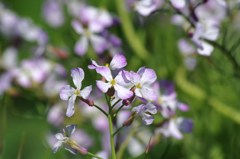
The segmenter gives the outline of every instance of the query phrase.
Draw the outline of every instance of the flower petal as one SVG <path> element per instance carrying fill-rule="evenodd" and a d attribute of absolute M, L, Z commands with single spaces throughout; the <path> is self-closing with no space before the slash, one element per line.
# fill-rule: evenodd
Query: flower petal
<path fill-rule="evenodd" d="M 156 81 L 157 77 L 155 71 L 153 69 L 145 68 L 141 68 L 138 70 L 138 74 L 139 72 L 141 75 L 141 82 L 142 84 L 147 83 L 145 84 L 150 84 Z"/>
<path fill-rule="evenodd" d="M 110 69 L 107 67 L 101 66 L 103 67 L 96 68 L 96 72 L 103 76 L 107 81 L 111 81 L 113 79 Z"/>
<path fill-rule="evenodd" d="M 74 91 L 74 87 L 73 89 L 70 85 L 67 85 L 63 87 L 60 92 L 60 98 L 63 100 L 68 100 L 71 95 L 73 95 Z"/>
<path fill-rule="evenodd" d="M 173 119 L 169 121 L 169 130 L 172 136 L 176 138 L 177 139 L 182 139 L 183 136 L 182 135 L 178 128 L 178 126 L 175 120 Z"/>
<path fill-rule="evenodd" d="M 70 124 L 72 125 L 67 125 L 65 129 L 64 127 L 64 133 L 66 133 L 66 136 L 69 137 L 74 133 L 76 129 L 76 125 L 74 124 Z"/>
<path fill-rule="evenodd" d="M 101 53 L 105 51 L 107 47 L 107 43 L 106 41 L 103 37 L 95 35 L 91 35 L 90 38 L 90 40 L 94 49 L 96 52 L 97 53 Z"/>
<path fill-rule="evenodd" d="M 81 37 L 81 38 L 76 44 L 74 49 L 77 54 L 81 56 L 85 54 L 88 48 L 88 41 L 86 37 L 84 36 Z"/>
<path fill-rule="evenodd" d="M 62 142 L 58 141 L 59 142 L 55 143 L 52 149 L 53 153 L 56 153 L 58 149 L 62 146 Z"/>
<path fill-rule="evenodd" d="M 91 59 L 91 64 L 89 65 L 88 66 L 89 69 L 95 69 L 99 67 L 100 67 L 102 66 L 98 65 L 96 61 L 92 60 Z"/>
<path fill-rule="evenodd" d="M 147 111 L 148 112 L 152 114 L 156 114 L 157 113 L 157 109 L 156 106 L 151 103 L 147 103 L 146 105 Z"/>
<path fill-rule="evenodd" d="M 173 6 L 177 8 L 183 8 L 186 4 L 186 0 L 170 0 Z"/>
<path fill-rule="evenodd" d="M 136 96 L 142 97 L 148 100 L 154 101 L 154 99 L 155 101 L 157 97 L 153 89 L 152 89 L 148 87 L 144 86 L 140 89 L 136 89 L 135 92 Z"/>
<path fill-rule="evenodd" d="M 118 54 L 114 56 L 110 64 L 110 68 L 113 70 L 122 68 L 126 66 L 127 64 L 127 62 L 125 56 L 120 54 Z"/>
<path fill-rule="evenodd" d="M 153 116 L 148 114 L 144 114 L 143 116 L 142 114 L 142 119 L 145 125 L 148 125 L 152 124 L 153 120 L 154 122 L 154 117 Z"/>
<path fill-rule="evenodd" d="M 213 46 L 204 41 L 202 41 L 202 48 L 198 48 L 197 51 L 199 54 L 206 56 L 210 56 L 213 50 L 214 50 Z"/>
<path fill-rule="evenodd" d="M 87 99 L 89 96 L 92 90 L 92 86 L 88 86 L 86 87 L 83 89 L 82 89 L 80 94 L 83 99 Z"/>
<path fill-rule="evenodd" d="M 57 140 L 61 141 L 64 140 L 64 137 L 62 133 L 58 133 L 54 136 L 58 139 Z"/>
<path fill-rule="evenodd" d="M 74 113 L 74 106 L 76 98 L 76 95 L 72 95 L 69 100 L 68 102 L 67 113 L 66 111 L 66 116 L 71 117 Z"/>
<path fill-rule="evenodd" d="M 82 34 L 84 31 L 83 27 L 80 22 L 76 21 L 78 20 L 73 20 L 75 21 L 72 21 L 72 26 L 74 29 L 78 34 Z"/>
<path fill-rule="evenodd" d="M 73 79 L 74 85 L 78 88 L 76 89 L 80 89 L 82 85 L 82 80 L 83 80 L 85 75 L 83 69 L 79 68 L 75 68 L 71 70 L 71 75 Z"/>
<path fill-rule="evenodd" d="M 132 97 L 133 93 L 133 92 L 126 88 L 118 84 L 117 84 L 115 85 L 114 86 L 115 91 L 116 89 L 117 96 L 121 99 L 127 99 L 131 97 Z"/>
<path fill-rule="evenodd" d="M 106 93 L 111 86 L 109 83 L 106 83 L 102 81 L 98 80 L 97 82 L 96 80 L 97 87 L 104 93 Z"/>

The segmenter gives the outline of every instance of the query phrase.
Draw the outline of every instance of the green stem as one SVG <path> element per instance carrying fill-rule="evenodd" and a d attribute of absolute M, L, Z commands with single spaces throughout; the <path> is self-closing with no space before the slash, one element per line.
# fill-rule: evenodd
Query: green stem
<path fill-rule="evenodd" d="M 108 115 L 109 128 L 110 138 L 111 152 L 111 157 L 112 155 L 111 159 L 116 159 L 115 145 L 114 142 L 113 130 L 112 119 L 111 114 Z"/>
<path fill-rule="evenodd" d="M 107 102 L 107 104 L 109 108 L 109 114 L 111 114 L 111 110 L 112 110 L 110 101 L 107 95 L 105 93 L 105 99 Z"/>
<path fill-rule="evenodd" d="M 117 116 L 118 112 L 125 106 L 124 104 L 120 106 L 117 110 L 114 115 L 114 117 Z"/>
<path fill-rule="evenodd" d="M 139 39 L 136 34 L 134 30 L 134 28 L 131 22 L 133 20 L 131 20 L 127 10 L 124 3 L 126 1 L 122 0 L 115 0 L 115 3 L 118 14 L 121 21 L 122 27 L 124 34 L 125 35 L 128 42 L 134 51 L 134 53 L 138 55 L 141 59 L 146 61 L 150 55 L 146 49 L 145 50 L 144 46 Z"/>
<path fill-rule="evenodd" d="M 108 115 L 105 111 L 98 106 L 96 105 L 93 106 L 95 107 L 99 110 L 107 117 Z"/>
<path fill-rule="evenodd" d="M 112 106 L 113 109 L 121 100 L 122 99 L 120 99 L 116 101 Z"/>
<path fill-rule="evenodd" d="M 112 135 L 114 137 L 123 127 L 124 129 L 124 125 L 123 125 L 117 129 Z"/>
<path fill-rule="evenodd" d="M 104 159 L 96 155 L 89 152 L 86 154 L 91 157 L 94 157 L 100 159 Z"/>

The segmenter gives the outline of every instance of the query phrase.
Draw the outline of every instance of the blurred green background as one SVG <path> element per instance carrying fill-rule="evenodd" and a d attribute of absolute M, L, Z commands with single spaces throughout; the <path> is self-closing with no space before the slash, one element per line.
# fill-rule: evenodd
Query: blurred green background
<path fill-rule="evenodd" d="M 233 65 L 222 52 L 215 48 L 214 53 L 209 57 L 196 56 L 198 64 L 194 71 L 189 71 L 184 67 L 182 57 L 177 47 L 177 43 L 180 38 L 185 36 L 183 31 L 170 23 L 169 13 L 162 12 L 155 15 L 147 19 L 144 24 L 140 24 L 136 19 L 136 14 L 129 14 L 130 22 L 134 29 L 135 35 L 141 43 L 148 51 L 150 56 L 141 59 L 132 47 L 123 31 L 121 25 L 112 30 L 116 35 L 120 36 L 123 42 L 123 49 L 126 55 L 129 64 L 128 69 L 135 69 L 143 65 L 153 68 L 157 72 L 159 79 L 173 80 L 176 86 L 179 99 L 190 106 L 190 111 L 183 115 L 193 119 L 194 123 L 193 133 L 185 135 L 184 140 L 167 139 L 162 141 L 149 152 L 149 159 L 159 159 L 160 153 L 167 152 L 164 158 L 173 159 L 240 159 L 240 85 L 240 78 L 233 75 Z M 12 97 L 7 95 L 1 96 L 0 119 L 1 124 L 0 131 L 0 158 L 5 159 L 26 159 L 85 158 L 79 155 L 75 156 L 63 150 L 54 155 L 46 141 L 46 135 L 52 128 L 50 124 L 46 121 L 47 111 L 52 102 L 47 99 L 39 97 L 25 90 L 25 93 L 19 97 Z M 50 35 L 50 43 L 55 46 L 65 47 L 69 48 L 69 58 L 66 60 L 55 60 L 64 64 L 68 72 L 71 67 L 81 67 L 86 68 L 89 61 L 89 57 L 79 57 L 73 53 L 73 48 L 77 38 L 67 36 L 75 31 L 69 28 L 71 19 L 66 18 L 66 22 L 63 27 L 56 29 L 50 28 L 44 21 L 42 17 L 42 11 L 43 1 L 37 0 L 2 0 L 8 7 L 22 17 L 29 17 L 37 24 L 43 28 Z M 105 0 L 90 0 L 86 2 L 92 5 L 106 8 L 113 13 L 118 16 L 119 14 L 116 8 L 115 1 Z M 95 74 L 91 72 L 86 72 L 89 79 L 86 85 L 92 82 Z M 7 44 L 1 36 L 1 50 Z M 90 150 L 97 151 L 99 147 L 95 146 Z M 236 36 L 240 36 L 238 31 L 233 30 Z M 20 53 L 25 54 L 23 49 Z"/>

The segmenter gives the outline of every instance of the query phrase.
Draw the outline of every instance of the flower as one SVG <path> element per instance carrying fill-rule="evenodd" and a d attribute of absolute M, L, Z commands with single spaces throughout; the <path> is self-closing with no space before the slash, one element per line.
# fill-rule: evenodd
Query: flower
<path fill-rule="evenodd" d="M 209 40 L 213 41 L 216 40 L 219 34 L 219 29 L 217 25 L 214 21 L 209 20 L 201 23 L 202 22 L 198 22 L 196 25 L 196 28 L 194 33 L 192 37 L 192 41 L 194 42 L 198 49 L 197 50 L 198 53 L 202 55 L 209 56 L 213 50 L 214 49 L 212 45 L 203 40 Z"/>
<path fill-rule="evenodd" d="M 182 132 L 191 132 L 192 130 L 193 124 L 191 120 L 190 119 L 186 119 L 179 117 L 177 118 L 172 118 L 164 123 L 160 128 L 156 129 L 156 133 L 160 133 L 164 135 L 166 137 L 173 137 L 177 139 L 182 139 L 183 137 Z"/>
<path fill-rule="evenodd" d="M 124 71 L 123 76 L 124 74 L 124 79 L 126 82 L 130 82 L 134 87 L 134 92 L 136 96 L 150 100 L 154 100 L 156 99 L 156 95 L 155 95 L 153 90 L 152 88 L 152 84 L 156 81 L 157 77 L 155 71 L 152 69 L 147 68 L 143 67 L 141 67 L 136 73 L 132 71 L 128 72 L 126 71 Z"/>
<path fill-rule="evenodd" d="M 104 31 L 105 28 L 111 26 L 113 22 L 112 18 L 108 12 L 104 10 L 99 10 L 95 8 L 86 6 L 81 9 L 80 19 L 79 20 L 75 20 L 72 22 L 72 26 L 77 33 L 81 35 L 81 37 L 78 41 L 75 46 L 75 52 L 79 55 L 84 55 L 88 49 L 89 41 L 92 45 L 94 50 L 99 54 L 103 52 L 107 49 L 107 43 L 106 39 L 102 36 L 99 34 Z"/>
<path fill-rule="evenodd" d="M 56 0 L 46 0 L 44 4 L 43 13 L 45 21 L 51 26 L 54 27 L 58 27 L 62 26 L 64 22 L 63 5 L 61 2 L 62 1 Z"/>
<path fill-rule="evenodd" d="M 164 118 L 168 118 L 176 114 L 176 110 L 178 109 L 182 111 L 186 111 L 188 110 L 188 106 L 186 104 L 179 102 L 177 98 L 177 94 L 175 91 L 174 85 L 170 82 L 164 80 L 154 84 L 154 87 L 155 93 L 157 96 L 156 100 L 154 102 L 155 105 L 157 106 L 161 113 Z"/>
<path fill-rule="evenodd" d="M 67 125 L 69 126 L 65 126 L 67 127 L 63 129 L 63 133 L 57 133 L 55 136 L 58 141 L 55 143 L 52 149 L 53 152 L 56 153 L 60 147 L 64 146 L 65 149 L 74 154 L 77 154 L 75 153 L 80 152 L 82 154 L 87 154 L 87 149 L 84 148 L 78 145 L 77 142 L 72 139 L 71 138 L 71 137 L 75 131 L 76 129 L 76 125 Z"/>
<path fill-rule="evenodd" d="M 157 111 L 156 106 L 151 103 L 146 103 L 148 104 L 142 104 L 138 106 L 133 108 L 133 111 L 137 113 L 142 119 L 144 123 L 144 124 L 149 125 L 153 122 L 154 118 L 152 115 L 157 113 Z"/>
<path fill-rule="evenodd" d="M 126 99 L 130 98 L 133 94 L 132 91 L 131 91 L 125 87 L 125 83 L 122 76 L 122 71 L 119 72 L 115 78 L 113 78 L 112 74 L 109 67 L 100 67 L 96 68 L 97 73 L 101 74 L 104 78 L 105 78 L 106 82 L 105 81 L 97 80 L 97 86 L 103 93 L 107 93 L 107 91 L 111 88 L 113 88 L 115 92 L 117 97 L 121 99 Z"/>
<path fill-rule="evenodd" d="M 134 8 L 134 10 L 136 10 L 140 15 L 144 16 L 148 16 L 153 12 L 159 8 L 163 3 L 163 0 L 128 0 L 128 5 Z"/>
<path fill-rule="evenodd" d="M 64 86 L 61 90 L 60 93 L 60 98 L 63 100 L 68 100 L 68 106 L 66 114 L 69 118 L 70 117 L 74 114 L 74 104 L 77 96 L 81 98 L 82 99 L 86 99 L 89 97 L 90 93 L 92 90 L 92 86 L 88 86 L 81 90 L 82 82 L 84 78 L 84 71 L 80 68 L 75 68 L 71 70 L 71 75 L 73 79 L 73 82 L 76 87 L 77 88 L 74 88 L 69 85 Z"/>

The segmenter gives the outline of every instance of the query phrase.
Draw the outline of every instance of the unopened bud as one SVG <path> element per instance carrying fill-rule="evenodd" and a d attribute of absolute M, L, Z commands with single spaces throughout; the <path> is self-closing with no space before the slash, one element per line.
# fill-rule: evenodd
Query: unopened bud
<path fill-rule="evenodd" d="M 88 150 L 85 148 L 77 145 L 73 145 L 72 148 L 76 150 L 81 154 L 85 155 L 88 154 Z"/>
<path fill-rule="evenodd" d="M 94 101 L 93 100 L 80 98 L 80 100 L 89 105 L 90 106 L 94 106 Z"/>
<path fill-rule="evenodd" d="M 112 86 L 111 88 L 109 88 L 106 94 L 111 97 L 115 94 L 115 90 Z"/>

